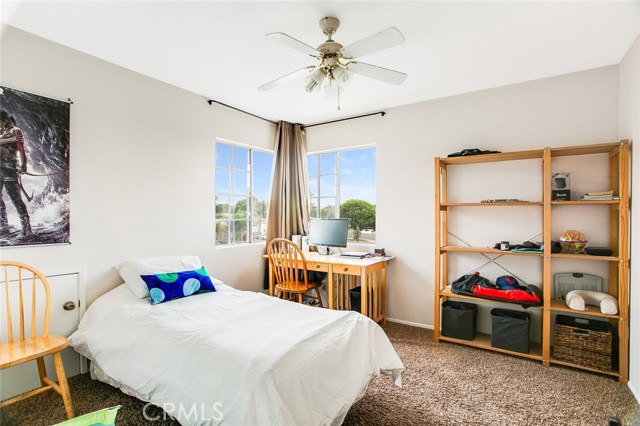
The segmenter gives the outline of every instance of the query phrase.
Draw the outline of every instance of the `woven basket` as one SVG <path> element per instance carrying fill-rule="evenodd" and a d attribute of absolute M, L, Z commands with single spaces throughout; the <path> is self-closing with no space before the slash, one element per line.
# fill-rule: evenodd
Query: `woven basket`
<path fill-rule="evenodd" d="M 562 315 L 557 315 L 554 330 L 554 352 L 553 357 L 558 360 L 572 363 L 609 372 L 612 368 L 612 336 L 610 324 L 602 321 L 588 320 Z"/>

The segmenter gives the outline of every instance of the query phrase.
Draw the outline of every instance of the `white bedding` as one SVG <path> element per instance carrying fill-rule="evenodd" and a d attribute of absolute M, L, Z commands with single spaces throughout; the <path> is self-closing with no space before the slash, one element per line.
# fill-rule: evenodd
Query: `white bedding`
<path fill-rule="evenodd" d="M 96 300 L 86 312 L 77 330 L 69 339 L 71 346 L 97 364 L 103 374 L 139 398 L 164 408 L 185 426 L 224 425 L 328 425 L 341 423 L 350 406 L 362 395 L 371 378 L 383 372 L 391 372 L 398 387 L 404 366 L 382 329 L 371 320 L 357 313 L 314 308 L 257 293 L 236 290 L 223 284 L 216 284 L 218 292 L 201 294 L 152 306 L 147 299 L 139 299 L 123 284 Z"/>

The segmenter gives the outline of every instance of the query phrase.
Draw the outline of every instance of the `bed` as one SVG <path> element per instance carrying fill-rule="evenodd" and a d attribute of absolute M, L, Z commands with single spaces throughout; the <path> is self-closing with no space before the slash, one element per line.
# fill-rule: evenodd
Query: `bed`
<path fill-rule="evenodd" d="M 401 386 L 400 377 L 404 367 L 383 330 L 368 318 L 355 312 L 315 308 L 252 292 L 239 291 L 216 280 L 216 290 L 152 306 L 148 299 L 138 298 L 125 283 L 103 295 L 90 306 L 76 331 L 69 339 L 71 346 L 90 360 L 92 377 L 110 384 L 135 397 L 161 407 L 185 426 L 228 425 L 340 425 L 351 405 L 363 395 L 370 380 L 381 373 L 389 373 L 397 386 Z"/>

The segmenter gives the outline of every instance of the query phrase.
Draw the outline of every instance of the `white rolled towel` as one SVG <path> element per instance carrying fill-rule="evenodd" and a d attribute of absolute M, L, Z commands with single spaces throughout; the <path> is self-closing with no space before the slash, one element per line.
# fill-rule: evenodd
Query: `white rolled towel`
<path fill-rule="evenodd" d="M 570 309 L 580 311 L 585 311 L 586 309 L 585 305 L 591 305 L 600 306 L 601 313 L 608 315 L 616 315 L 618 312 L 618 306 L 617 299 L 610 295 L 605 293 L 593 291 L 579 290 L 573 290 L 566 294 L 566 304 Z"/>

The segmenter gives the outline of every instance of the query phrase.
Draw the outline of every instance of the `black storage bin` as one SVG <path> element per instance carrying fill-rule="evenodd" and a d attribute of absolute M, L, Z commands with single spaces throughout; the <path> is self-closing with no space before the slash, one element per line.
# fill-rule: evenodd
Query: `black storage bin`
<path fill-rule="evenodd" d="M 478 308 L 476 304 L 451 301 L 447 301 L 442 304 L 442 328 L 441 332 L 442 336 L 451 337 L 466 340 L 473 340 L 475 337 L 477 318 L 477 312 Z"/>
<path fill-rule="evenodd" d="M 504 309 L 495 308 L 491 310 L 491 321 L 492 327 L 491 342 L 491 346 L 498 348 L 521 353 L 529 353 L 529 344 L 530 314 L 527 312 L 516 311 Z"/>
<path fill-rule="evenodd" d="M 361 286 L 357 286 L 349 291 L 350 295 L 350 298 L 351 310 L 359 312 L 361 312 Z"/>

